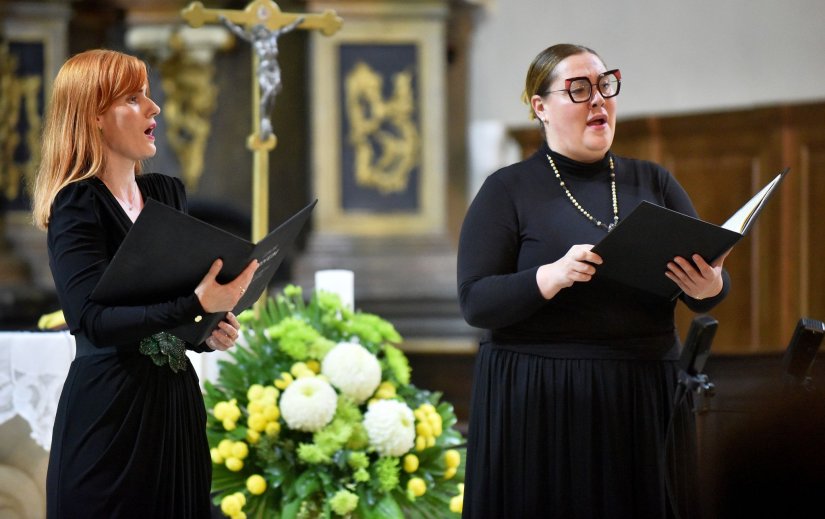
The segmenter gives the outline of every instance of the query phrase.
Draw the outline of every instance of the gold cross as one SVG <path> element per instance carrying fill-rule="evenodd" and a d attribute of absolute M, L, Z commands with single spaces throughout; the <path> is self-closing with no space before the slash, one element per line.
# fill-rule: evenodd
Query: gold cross
<path fill-rule="evenodd" d="M 340 29 L 343 20 L 333 11 L 329 9 L 320 14 L 303 14 L 282 12 L 279 6 L 271 0 L 253 0 L 242 10 L 218 9 L 208 9 L 200 2 L 193 2 L 181 11 L 182 17 L 193 27 L 200 27 L 207 23 L 229 23 L 248 31 L 264 28 L 269 31 L 276 41 L 281 32 L 296 29 L 312 30 L 316 29 L 326 36 L 332 35 Z M 252 92 L 253 104 L 253 132 L 247 140 L 247 148 L 253 152 L 252 218 L 252 237 L 255 242 L 264 237 L 268 231 L 268 219 L 269 213 L 268 188 L 268 153 L 276 146 L 277 140 L 274 134 L 261 129 L 262 115 L 267 117 L 271 114 L 263 114 L 260 105 L 261 99 L 261 87 L 258 81 L 253 80 Z M 257 75 L 259 58 L 253 51 L 253 75 Z M 280 81 L 280 69 L 276 80 Z"/>
<path fill-rule="evenodd" d="M 320 14 L 312 14 L 304 15 L 292 13 L 284 13 L 276 3 L 269 0 L 253 0 L 244 10 L 206 9 L 201 2 L 193 2 L 180 12 L 184 19 L 188 21 L 191 26 L 196 28 L 208 23 L 218 22 L 221 16 L 236 24 L 250 28 L 255 25 L 263 25 L 272 30 L 276 30 L 293 22 L 301 15 L 305 19 L 298 25 L 297 29 L 319 29 L 324 36 L 330 36 L 339 30 L 342 24 L 342 20 L 333 10 L 329 9 Z"/>

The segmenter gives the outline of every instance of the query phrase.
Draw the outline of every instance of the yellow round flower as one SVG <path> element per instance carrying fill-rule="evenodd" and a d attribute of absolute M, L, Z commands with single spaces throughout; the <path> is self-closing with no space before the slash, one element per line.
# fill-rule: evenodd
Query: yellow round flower
<path fill-rule="evenodd" d="M 445 463 L 448 468 L 453 467 L 457 467 L 460 465 L 461 459 L 460 453 L 456 449 L 452 449 L 445 451 L 444 456 Z"/>
<path fill-rule="evenodd" d="M 449 507 L 450 511 L 459 514 L 463 512 L 463 493 L 462 495 L 458 495 L 451 498 Z"/>
<path fill-rule="evenodd" d="M 246 502 L 246 498 L 244 494 L 241 492 L 237 492 L 233 494 L 239 502 L 241 505 L 241 507 L 245 506 Z"/>
<path fill-rule="evenodd" d="M 220 441 L 217 447 L 219 453 L 223 458 L 227 458 L 231 456 L 234 443 L 231 439 L 225 439 Z"/>
<path fill-rule="evenodd" d="M 444 479 L 448 480 L 454 477 L 456 473 L 457 469 L 456 467 L 448 467 L 445 471 L 444 475 Z"/>
<path fill-rule="evenodd" d="M 231 431 L 235 429 L 237 425 L 235 420 L 231 420 L 227 418 L 223 420 L 222 424 L 225 430 L 227 431 Z"/>
<path fill-rule="evenodd" d="M 414 454 L 407 454 L 403 459 L 403 467 L 406 472 L 411 473 L 415 472 L 419 466 L 419 461 L 418 457 Z"/>
<path fill-rule="evenodd" d="M 390 399 L 396 397 L 396 388 L 390 381 L 385 381 L 380 384 L 376 390 L 375 397 L 379 399 Z"/>
<path fill-rule="evenodd" d="M 259 400 L 251 401 L 247 407 L 248 411 L 250 415 L 255 414 L 262 414 L 266 406 L 262 399 L 257 399 Z"/>
<path fill-rule="evenodd" d="M 266 490 L 267 485 L 265 479 L 260 475 L 256 474 L 249 477 L 246 482 L 246 486 L 250 493 L 254 495 L 259 495 L 263 494 Z"/>
<path fill-rule="evenodd" d="M 247 397 L 250 402 L 258 399 L 262 396 L 264 391 L 264 387 L 260 384 L 252 384 L 249 388 L 247 392 Z"/>
<path fill-rule="evenodd" d="M 321 365 L 319 361 L 314 359 L 312 360 L 308 360 L 306 363 L 307 367 L 316 374 L 321 372 Z"/>
<path fill-rule="evenodd" d="M 226 515 L 230 517 L 241 512 L 242 505 L 240 501 L 235 494 L 233 494 L 224 497 L 221 501 L 220 507 L 222 512 Z"/>
<path fill-rule="evenodd" d="M 260 400 L 266 404 L 275 404 L 280 394 L 280 392 L 276 387 L 272 386 L 266 386 L 264 389 L 264 393 Z"/>
<path fill-rule="evenodd" d="M 415 442 L 415 450 L 417 451 L 421 451 L 425 450 L 426 446 L 426 438 L 422 436 L 417 436 Z"/>
<path fill-rule="evenodd" d="M 275 404 L 269 404 L 265 406 L 262 412 L 263 415 L 267 421 L 273 421 L 277 420 L 280 416 L 280 410 Z"/>
<path fill-rule="evenodd" d="M 432 429 L 428 422 L 423 421 L 416 423 L 416 430 L 417 434 L 426 438 L 432 436 Z"/>
<path fill-rule="evenodd" d="M 244 442 L 240 441 L 239 442 L 235 442 L 232 448 L 232 456 L 241 460 L 246 458 L 248 454 L 248 446 Z"/>
<path fill-rule="evenodd" d="M 234 457 L 230 457 L 226 459 L 225 464 L 228 470 L 235 472 L 240 471 L 243 467 L 244 464 L 242 460 Z"/>
<path fill-rule="evenodd" d="M 223 421 L 227 416 L 229 406 L 228 402 L 222 401 L 216 404 L 213 409 L 213 414 L 217 420 Z"/>
<path fill-rule="evenodd" d="M 281 429 L 280 422 L 269 422 L 266 426 L 265 431 L 266 435 L 270 437 L 274 437 L 278 435 Z"/>
<path fill-rule="evenodd" d="M 426 482 L 421 478 L 416 477 L 409 480 L 407 486 L 408 491 L 415 497 L 419 497 L 425 494 L 427 489 Z"/>
<path fill-rule="evenodd" d="M 221 455 L 218 448 L 211 448 L 210 451 L 211 458 L 213 463 L 219 465 L 224 463 L 224 459 Z"/>
<path fill-rule="evenodd" d="M 247 422 L 248 428 L 259 432 L 263 432 L 266 428 L 267 420 L 262 413 L 257 413 L 249 416 Z"/>
<path fill-rule="evenodd" d="M 250 429 L 248 429 L 247 432 L 246 438 L 249 444 L 257 444 L 260 438 L 260 432 Z"/>

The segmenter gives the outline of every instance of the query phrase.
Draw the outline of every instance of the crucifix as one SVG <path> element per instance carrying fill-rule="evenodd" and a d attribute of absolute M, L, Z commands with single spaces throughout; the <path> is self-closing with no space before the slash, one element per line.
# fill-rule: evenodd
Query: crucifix
<path fill-rule="evenodd" d="M 253 0 L 244 10 L 206 9 L 201 2 L 193 2 L 181 11 L 181 16 L 195 29 L 207 23 L 222 23 L 238 36 L 247 41 L 253 46 L 253 72 L 255 76 L 252 87 L 253 109 L 253 133 L 247 138 L 247 148 L 253 152 L 252 239 L 256 241 L 267 235 L 269 210 L 268 197 L 268 153 L 276 147 L 277 140 L 272 130 L 270 119 L 275 97 L 281 88 L 281 76 L 277 58 L 278 51 L 277 38 L 293 29 L 318 30 L 327 37 L 340 30 L 342 19 L 329 9 L 320 14 L 299 14 L 282 12 L 279 6 L 271 0 Z"/>

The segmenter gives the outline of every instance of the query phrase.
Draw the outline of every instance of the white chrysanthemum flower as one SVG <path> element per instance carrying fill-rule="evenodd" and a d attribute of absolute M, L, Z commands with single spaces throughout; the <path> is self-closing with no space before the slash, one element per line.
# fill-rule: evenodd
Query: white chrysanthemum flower
<path fill-rule="evenodd" d="M 367 432 L 370 443 L 381 456 L 401 456 L 413 448 L 415 441 L 415 420 L 412 410 L 404 403 L 394 400 L 380 400 L 370 405 L 365 415 L 363 424 Z"/>
<path fill-rule="evenodd" d="M 364 402 L 375 392 L 381 381 L 381 367 L 375 356 L 359 344 L 342 342 L 329 351 L 322 361 L 322 374 L 328 378 L 332 384 L 344 394 L 352 398 L 359 404 Z"/>
<path fill-rule="evenodd" d="M 316 377 L 299 378 L 291 383 L 283 392 L 280 399 L 280 412 L 288 426 L 292 429 L 310 432 L 315 432 L 331 422 L 335 413 L 337 405 L 337 394 L 329 383 Z"/>

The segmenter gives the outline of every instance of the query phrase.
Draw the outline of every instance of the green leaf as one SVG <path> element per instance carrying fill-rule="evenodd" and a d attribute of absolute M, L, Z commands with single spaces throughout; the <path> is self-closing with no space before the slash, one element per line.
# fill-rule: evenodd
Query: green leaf
<path fill-rule="evenodd" d="M 369 506 L 366 499 L 360 499 L 356 510 L 358 515 L 362 519 L 404 519 L 405 517 L 401 508 L 395 499 L 391 495 L 386 494 L 372 507 Z"/>

